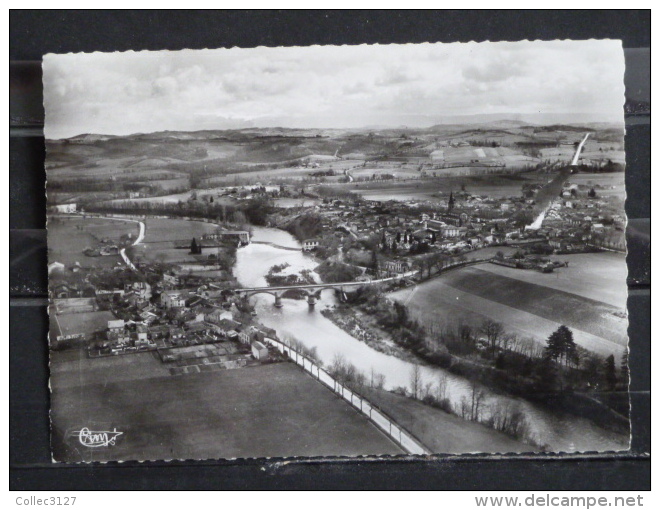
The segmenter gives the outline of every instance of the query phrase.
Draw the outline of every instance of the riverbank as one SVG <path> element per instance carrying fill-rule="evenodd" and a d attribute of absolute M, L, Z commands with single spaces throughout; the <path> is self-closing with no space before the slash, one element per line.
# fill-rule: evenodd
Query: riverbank
<path fill-rule="evenodd" d="M 451 352 L 441 343 L 429 341 L 427 333 L 420 325 L 403 317 L 387 319 L 387 329 L 381 323 L 385 320 L 379 311 L 383 306 L 369 306 L 370 313 L 359 306 L 342 304 L 323 311 L 324 316 L 353 337 L 366 344 L 373 349 L 417 365 L 442 369 L 504 397 L 521 398 L 554 413 L 566 414 L 589 420 L 599 428 L 627 436 L 630 425 L 626 418 L 614 412 L 604 404 L 572 390 L 553 391 L 552 386 L 532 373 L 522 374 L 512 366 L 506 369 L 496 363 L 471 356 L 463 357 Z M 462 412 L 454 401 L 454 405 L 444 405 L 443 409 L 460 416 Z M 520 439 L 519 430 L 509 431 L 511 436 Z M 394 308 L 405 316 L 405 311 L 401 312 L 402 305 L 395 303 Z M 537 359 L 538 371 L 543 369 L 543 362 Z M 489 419 L 485 418 L 477 420 L 489 426 Z M 511 359 L 520 357 L 511 353 Z M 390 327 L 398 328 L 390 333 Z M 524 368 L 519 361 L 520 371 Z M 381 304 L 387 300 L 380 299 Z"/>
<path fill-rule="evenodd" d="M 321 299 L 313 310 L 303 301 L 282 298 L 283 308 L 274 307 L 272 296 L 260 294 L 251 298 L 257 312 L 259 322 L 277 331 L 279 338 L 296 339 L 308 349 L 314 349 L 323 367 L 330 367 L 339 355 L 369 379 L 372 374 L 386 390 L 411 389 L 411 372 L 418 366 L 424 388 L 431 384 L 434 394 L 439 384 L 446 388 L 446 397 L 459 414 L 462 401 L 471 398 L 473 386 L 484 391 L 485 397 L 480 413 L 484 420 L 504 415 L 503 410 L 507 409 L 524 417 L 529 429 L 528 437 L 531 442 L 542 445 L 547 452 L 618 451 L 628 449 L 629 437 L 611 433 L 595 425 L 592 421 L 532 403 L 527 400 L 498 393 L 433 364 L 423 362 L 409 350 L 404 356 L 387 354 L 352 336 L 321 312 L 341 303 L 332 291 L 323 291 Z M 239 249 L 234 273 L 243 287 L 262 287 L 268 285 L 264 277 L 272 266 L 287 263 L 291 265 L 291 271 L 312 270 L 319 264 L 302 249 L 300 243 L 289 233 L 275 228 L 255 227 L 251 244 Z M 395 310 L 391 303 L 388 309 Z"/>
<path fill-rule="evenodd" d="M 337 326 L 351 336 L 364 343 L 373 349 L 384 354 L 394 356 L 405 361 L 413 363 L 424 363 L 418 357 L 408 351 L 397 345 L 392 336 L 377 327 L 374 323 L 374 319 L 363 312 L 347 305 L 336 305 L 332 308 L 323 309 L 320 313 L 331 321 Z"/>
<path fill-rule="evenodd" d="M 393 393 L 408 399 L 416 404 L 406 404 L 407 412 L 419 414 L 420 418 L 438 412 L 451 415 L 463 421 L 485 427 L 512 439 L 529 445 L 526 451 L 541 448 L 537 439 L 530 436 L 529 423 L 517 407 L 509 404 L 489 404 L 489 412 L 484 412 L 485 389 L 492 390 L 483 380 L 466 379 L 473 381 L 469 393 L 459 401 L 453 401 L 447 398 L 444 387 L 446 383 L 440 382 L 440 389 L 422 381 L 415 373 L 421 371 L 413 369 L 410 375 L 412 389 L 402 387 L 394 388 Z M 373 349 L 398 358 L 418 366 L 425 366 L 431 368 L 443 368 L 455 374 L 451 367 L 469 362 L 452 356 L 445 351 L 432 360 L 425 356 L 412 352 L 394 341 L 393 337 L 376 324 L 376 319 L 361 311 L 357 311 L 354 307 L 342 306 L 333 310 L 323 310 L 324 315 L 352 336 L 367 344 Z M 457 374 L 465 377 L 465 372 Z M 394 406 L 400 410 L 402 406 Z"/>

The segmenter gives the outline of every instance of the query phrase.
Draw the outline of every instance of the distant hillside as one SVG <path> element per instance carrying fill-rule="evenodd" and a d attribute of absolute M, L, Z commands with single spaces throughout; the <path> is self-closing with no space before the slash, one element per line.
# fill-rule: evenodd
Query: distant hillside
<path fill-rule="evenodd" d="M 66 139 L 46 141 L 48 181 L 59 185 L 59 190 L 80 191 L 110 191 L 164 193 L 169 190 L 186 191 L 188 187 L 200 188 L 226 181 L 236 184 L 247 173 L 267 182 L 271 177 L 315 180 L 310 163 L 324 171 L 330 182 L 337 182 L 351 171 L 356 179 L 371 177 L 377 173 L 368 167 L 382 165 L 380 173 L 406 175 L 416 178 L 424 165 L 432 172 L 472 166 L 499 168 L 515 171 L 527 170 L 541 163 L 541 149 L 553 149 L 543 159 L 562 159 L 565 155 L 556 147 L 572 145 L 585 132 L 593 132 L 592 143 L 608 143 L 605 147 L 593 146 L 591 159 L 616 159 L 618 151 L 623 151 L 623 124 L 587 123 L 575 124 L 555 123 L 540 125 L 509 118 L 494 119 L 489 116 L 487 122 L 473 122 L 477 116 L 467 116 L 462 123 L 437 124 L 427 128 L 349 129 L 320 129 L 250 128 L 227 130 L 202 130 L 193 132 L 167 131 L 119 136 L 87 133 Z"/>

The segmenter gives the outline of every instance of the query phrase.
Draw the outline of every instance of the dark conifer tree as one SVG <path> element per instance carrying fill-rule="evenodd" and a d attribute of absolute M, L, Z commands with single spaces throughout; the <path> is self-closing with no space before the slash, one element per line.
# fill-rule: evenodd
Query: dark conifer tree
<path fill-rule="evenodd" d="M 554 332 L 550 336 L 547 341 L 546 352 L 548 356 L 554 360 L 563 361 L 565 365 L 570 361 L 576 362 L 577 352 L 577 347 L 574 340 L 572 331 L 564 325 L 562 325 Z"/>
<path fill-rule="evenodd" d="M 612 354 L 606 358 L 604 366 L 605 380 L 610 391 L 613 391 L 616 387 L 618 380 L 616 372 L 616 368 L 614 356 Z"/>

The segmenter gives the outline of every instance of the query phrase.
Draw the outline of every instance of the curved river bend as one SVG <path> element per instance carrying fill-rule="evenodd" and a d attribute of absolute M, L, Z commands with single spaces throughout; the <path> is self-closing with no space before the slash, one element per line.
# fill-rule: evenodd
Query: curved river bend
<path fill-rule="evenodd" d="M 371 371 L 385 375 L 385 389 L 410 386 L 411 363 L 375 350 L 345 332 L 318 312 L 324 308 L 335 304 L 334 292 L 325 290 L 315 309 L 310 310 L 305 300 L 283 299 L 284 307 L 274 308 L 274 297 L 264 294 L 253 297 L 260 322 L 276 330 L 281 337 L 294 337 L 309 348 L 316 348 L 319 357 L 324 365 L 330 365 L 335 355 L 340 354 L 368 377 Z M 573 452 L 622 450 L 628 448 L 628 438 L 599 428 L 589 421 L 569 415 L 558 416 L 524 400 L 496 394 L 486 389 L 486 408 L 496 403 L 519 407 L 525 415 L 530 427 L 530 438 L 554 452 Z M 274 264 L 290 263 L 290 270 L 314 269 L 317 264 L 312 258 L 290 248 L 302 248 L 297 240 L 287 232 L 272 228 L 254 227 L 252 239 L 253 243 L 238 250 L 234 273 L 241 285 L 248 287 L 267 285 L 264 277 Z M 463 396 L 468 397 L 470 390 L 466 380 L 438 368 L 422 367 L 423 381 L 435 384 L 443 376 L 447 382 L 447 395 L 457 409 Z"/>

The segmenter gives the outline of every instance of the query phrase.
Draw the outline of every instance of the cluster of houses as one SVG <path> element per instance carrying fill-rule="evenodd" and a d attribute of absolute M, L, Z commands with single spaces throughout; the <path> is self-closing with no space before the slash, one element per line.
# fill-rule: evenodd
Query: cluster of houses
<path fill-rule="evenodd" d="M 231 291 L 211 284 L 192 285 L 175 274 L 165 273 L 157 283 L 150 285 L 144 278 L 132 280 L 121 285 L 116 282 L 100 283 L 90 283 L 89 279 L 79 283 L 63 282 L 51 287 L 51 297 L 55 303 L 75 302 L 76 313 L 105 313 L 108 320 L 83 336 L 90 341 L 90 351 L 100 355 L 119 354 L 164 348 L 180 347 L 227 341 L 237 341 L 261 360 L 266 356 L 263 338 L 276 338 L 276 331 L 265 327 L 250 325 L 236 321 L 236 298 Z"/>
<path fill-rule="evenodd" d="M 137 282 L 116 291 L 105 291 L 105 296 L 112 293 L 114 301 L 131 310 L 133 318 L 125 319 L 121 318 L 108 321 L 108 327 L 97 346 L 102 354 L 114 354 L 159 348 L 181 347 L 229 340 L 239 342 L 248 348 L 265 337 L 275 338 L 275 331 L 266 327 L 247 326 L 235 321 L 231 303 L 227 299 L 226 291 L 215 289 L 206 285 L 193 289 L 177 289 L 163 290 L 157 298 L 152 295 L 150 286 L 143 282 Z M 126 308 L 116 315 L 126 315 Z"/>
<path fill-rule="evenodd" d="M 428 204 L 409 203 L 392 201 L 385 203 L 373 201 L 328 200 L 315 208 L 322 221 L 323 233 L 317 237 L 303 240 L 302 251 L 314 251 L 330 236 L 349 237 L 357 241 L 367 241 L 375 235 L 380 235 L 380 247 L 386 259 L 382 265 L 387 268 L 388 273 L 402 273 L 410 270 L 411 262 L 409 257 L 430 251 L 451 255 L 457 255 L 487 246 L 526 244 L 545 244 L 560 253 L 588 251 L 605 237 L 611 245 L 616 246 L 612 238 L 620 238 L 623 244 L 623 236 L 614 235 L 615 231 L 624 232 L 625 219 L 608 200 L 588 195 L 572 185 L 567 186 L 548 208 L 541 229 L 530 230 L 520 222 L 518 212 L 534 212 L 535 197 L 542 185 L 526 185 L 520 197 L 491 198 L 473 195 L 464 191 L 452 193 L 433 208 Z"/>

